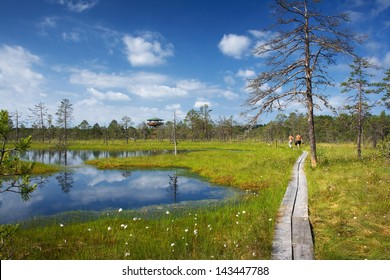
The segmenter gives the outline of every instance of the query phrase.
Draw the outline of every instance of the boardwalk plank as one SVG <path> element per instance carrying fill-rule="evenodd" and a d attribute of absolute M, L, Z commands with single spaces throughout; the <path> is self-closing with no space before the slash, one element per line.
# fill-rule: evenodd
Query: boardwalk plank
<path fill-rule="evenodd" d="M 272 252 L 272 259 L 279 260 L 308 259 L 314 259 L 313 242 L 308 213 L 308 203 L 307 182 L 303 167 L 307 152 L 303 152 L 294 165 L 292 177 L 287 187 L 286 192 L 278 212 L 278 218 L 275 230 Z"/>

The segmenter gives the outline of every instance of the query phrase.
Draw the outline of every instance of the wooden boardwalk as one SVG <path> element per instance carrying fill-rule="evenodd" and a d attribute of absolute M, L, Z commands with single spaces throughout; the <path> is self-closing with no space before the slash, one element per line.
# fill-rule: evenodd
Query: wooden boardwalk
<path fill-rule="evenodd" d="M 314 255 L 313 238 L 308 215 L 308 201 L 307 182 L 305 174 L 303 170 L 305 160 L 307 155 L 305 150 L 294 165 L 292 178 L 288 185 L 286 192 L 278 212 L 278 219 L 276 223 L 271 259 L 276 260 L 314 260 Z"/>

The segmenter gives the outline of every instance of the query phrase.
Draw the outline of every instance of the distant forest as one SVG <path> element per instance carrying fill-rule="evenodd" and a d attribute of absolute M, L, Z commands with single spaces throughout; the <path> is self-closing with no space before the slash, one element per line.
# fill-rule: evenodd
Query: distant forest
<path fill-rule="evenodd" d="M 19 113 L 10 113 L 10 124 L 13 129 L 9 140 L 16 140 L 31 135 L 34 141 L 53 142 L 67 140 L 97 140 L 106 141 L 122 139 L 127 142 L 132 141 L 144 141 L 148 139 L 165 140 L 172 140 L 174 133 L 177 140 L 202 141 L 231 141 L 249 139 L 267 142 L 287 142 L 288 136 L 300 133 L 303 138 L 303 142 L 308 141 L 308 122 L 305 114 L 295 112 L 288 114 L 279 114 L 275 119 L 266 124 L 253 126 L 239 124 L 231 117 L 220 117 L 216 119 L 211 119 L 211 111 L 207 105 L 189 111 L 183 120 L 172 120 L 164 122 L 158 127 L 149 126 L 146 121 L 134 126 L 130 116 L 124 116 L 119 120 L 113 119 L 108 126 L 102 126 L 97 123 L 89 123 L 86 119 L 77 125 L 72 125 L 72 118 L 73 108 L 69 100 L 64 100 L 56 115 L 56 119 L 47 113 L 48 109 L 42 102 L 30 109 L 28 122 L 33 124 L 28 127 L 22 120 Z M 323 115 L 315 116 L 316 141 L 324 143 L 355 142 L 357 138 L 357 117 L 353 114 L 341 113 L 334 116 Z M 363 135 L 364 144 L 371 143 L 374 147 L 389 136 L 390 128 L 390 116 L 383 111 L 378 115 L 372 115 L 368 113 L 364 116 Z"/>

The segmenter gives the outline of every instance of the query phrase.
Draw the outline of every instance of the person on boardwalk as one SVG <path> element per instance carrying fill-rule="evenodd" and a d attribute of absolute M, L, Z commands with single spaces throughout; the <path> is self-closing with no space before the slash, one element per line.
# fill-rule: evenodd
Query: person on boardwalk
<path fill-rule="evenodd" d="M 294 138 L 292 134 L 290 134 L 289 139 L 289 140 L 288 144 L 291 149 L 292 147 L 292 145 Z"/>
<path fill-rule="evenodd" d="M 302 138 L 300 134 L 301 133 L 298 133 L 295 138 L 295 144 L 299 149 L 300 147 L 302 142 Z"/>

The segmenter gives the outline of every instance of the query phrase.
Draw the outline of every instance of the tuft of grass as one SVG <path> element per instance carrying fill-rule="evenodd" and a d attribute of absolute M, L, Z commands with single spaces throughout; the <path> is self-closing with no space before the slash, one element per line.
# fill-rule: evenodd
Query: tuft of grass
<path fill-rule="evenodd" d="M 38 175 L 49 174 L 59 172 L 62 168 L 63 167 L 51 164 L 45 164 L 37 162 L 35 162 L 32 170 L 32 174 L 34 175 Z"/>
<path fill-rule="evenodd" d="M 357 159 L 354 145 L 342 145 L 320 145 L 319 148 L 321 152 L 320 165 L 315 169 L 306 168 L 306 174 L 308 178 L 310 215 L 315 235 L 315 254 L 317 259 L 390 259 L 390 166 L 388 161 L 379 155 L 377 150 L 366 148 L 361 159 Z"/>

